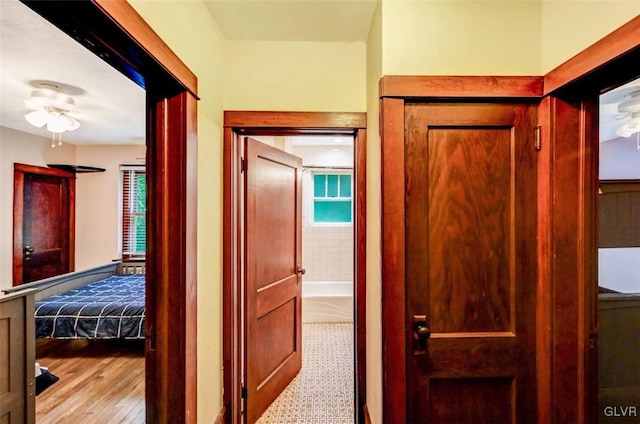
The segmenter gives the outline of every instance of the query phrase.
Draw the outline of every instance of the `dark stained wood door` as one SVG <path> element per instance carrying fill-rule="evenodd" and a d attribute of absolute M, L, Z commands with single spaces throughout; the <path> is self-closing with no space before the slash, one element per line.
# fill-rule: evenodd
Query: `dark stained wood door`
<path fill-rule="evenodd" d="M 444 104 L 407 104 L 405 108 L 406 225 L 407 379 L 407 418 L 410 423 L 526 423 L 536 421 L 535 347 L 536 247 L 536 154 L 534 146 L 535 107 L 525 105 L 495 104 Z"/>
<path fill-rule="evenodd" d="M 250 138 L 245 138 L 245 294 L 245 381 L 247 393 L 245 416 L 248 423 L 254 423 L 301 369 L 301 331 L 301 184 L 302 162 L 299 158 Z"/>
<path fill-rule="evenodd" d="M 60 170 L 35 166 L 16 164 L 14 168 L 14 239 L 13 284 L 18 285 L 66 273 L 73 270 L 74 258 L 75 174 Z"/>

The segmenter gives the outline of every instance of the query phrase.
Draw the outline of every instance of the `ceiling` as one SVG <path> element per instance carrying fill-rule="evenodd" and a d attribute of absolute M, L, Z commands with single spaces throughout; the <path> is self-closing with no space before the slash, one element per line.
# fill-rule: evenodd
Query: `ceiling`
<path fill-rule="evenodd" d="M 37 128 L 27 123 L 23 115 L 31 110 L 25 103 L 38 85 L 38 81 L 50 81 L 61 87 L 61 90 L 75 99 L 75 108 L 68 114 L 82 123 L 77 130 L 63 133 L 61 141 L 76 144 L 145 144 L 145 91 L 70 37 L 62 32 L 17 0 L 0 0 L 0 73 L 1 77 L 0 124 L 5 127 L 49 138 L 51 134 L 44 128 Z"/>
<path fill-rule="evenodd" d="M 599 128 L 600 132 L 600 143 L 619 138 L 614 131 L 629 118 L 629 114 L 618 113 L 618 104 L 622 101 L 627 99 L 632 92 L 640 90 L 640 78 L 601 95 L 599 108 L 600 116 Z"/>
<path fill-rule="evenodd" d="M 69 114 L 81 122 L 80 129 L 63 134 L 63 142 L 78 144 L 143 144 L 145 133 L 145 91 L 71 38 L 50 24 L 18 0 L 0 0 L 0 125 L 17 130 L 49 138 L 47 129 L 34 127 L 27 123 L 24 116 L 30 110 L 25 103 L 39 81 L 52 81 L 74 98 L 76 106 Z M 366 40 L 377 0 L 203 0 L 218 23 L 225 37 L 232 40 L 347 42 L 362 42 Z M 601 121 L 601 142 L 616 138 L 614 131 L 623 121 L 624 117 L 617 112 L 617 104 L 632 91 L 640 89 L 640 79 L 602 95 L 600 103 Z"/>

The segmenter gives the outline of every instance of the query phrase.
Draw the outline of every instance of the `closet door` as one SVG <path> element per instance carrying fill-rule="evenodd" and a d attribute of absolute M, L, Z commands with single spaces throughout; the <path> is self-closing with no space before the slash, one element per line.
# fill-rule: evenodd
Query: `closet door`
<path fill-rule="evenodd" d="M 480 103 L 406 103 L 404 108 L 405 254 L 407 421 L 413 423 L 510 423 L 535 421 L 536 411 L 535 362 L 536 234 L 536 153 L 534 145 L 535 106 L 522 104 Z"/>

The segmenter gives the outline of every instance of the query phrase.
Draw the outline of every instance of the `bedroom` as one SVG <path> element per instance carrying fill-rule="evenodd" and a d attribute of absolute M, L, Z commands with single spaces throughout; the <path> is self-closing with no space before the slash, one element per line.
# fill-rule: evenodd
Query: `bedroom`
<path fill-rule="evenodd" d="M 10 289 L 13 279 L 13 215 L 14 163 L 47 168 L 47 164 L 63 164 L 96 167 L 100 172 L 77 172 L 75 182 L 75 240 L 74 271 L 82 271 L 109 264 L 122 256 L 122 164 L 128 165 L 128 170 L 145 168 L 145 91 L 49 24 L 43 27 L 43 19 L 18 2 L 2 3 L 2 106 L 3 111 L 0 132 L 0 190 L 1 194 L 0 289 Z M 137 363 L 136 379 L 144 382 L 144 361 L 141 343 L 93 343 L 38 339 L 36 360 L 61 379 L 56 390 L 66 384 L 68 373 L 60 364 L 71 363 L 70 359 L 81 354 L 80 348 L 86 346 L 94 364 L 119 354 L 124 360 Z M 34 109 L 29 107 L 30 94 L 39 88 L 39 80 L 58 82 L 75 101 L 75 107 L 68 114 L 81 123 L 79 129 L 62 133 L 61 145 L 52 146 L 51 132 L 28 124 L 23 116 Z M 48 408 L 48 420 L 57 420 L 52 404 L 47 405 L 42 399 L 50 393 L 46 391 L 37 397 L 37 409 Z M 138 405 L 144 415 L 144 385 L 140 383 Z M 83 367 L 94 376 L 100 373 L 100 365 Z M 23 35 L 17 36 L 14 28 L 19 28 Z M 65 404 L 66 413 L 74 409 Z M 97 379 L 86 379 L 98 384 Z M 32 34 L 25 38 L 24 31 Z"/>

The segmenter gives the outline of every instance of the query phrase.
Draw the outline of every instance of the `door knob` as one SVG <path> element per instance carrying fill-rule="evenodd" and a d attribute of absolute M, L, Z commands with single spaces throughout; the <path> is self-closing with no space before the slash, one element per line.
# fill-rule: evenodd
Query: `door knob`
<path fill-rule="evenodd" d="M 297 274 L 302 275 L 303 275 L 307 272 L 306 271 L 301 265 L 298 265 L 297 268 Z"/>
<path fill-rule="evenodd" d="M 414 354 L 425 354 L 427 346 L 427 341 L 430 337 L 431 333 L 429 328 L 427 326 L 427 322 L 426 315 L 413 315 L 414 333 Z"/>
<path fill-rule="evenodd" d="M 34 248 L 28 245 L 25 245 L 23 249 L 23 257 L 25 260 L 29 260 L 31 258 L 34 251 Z"/>

